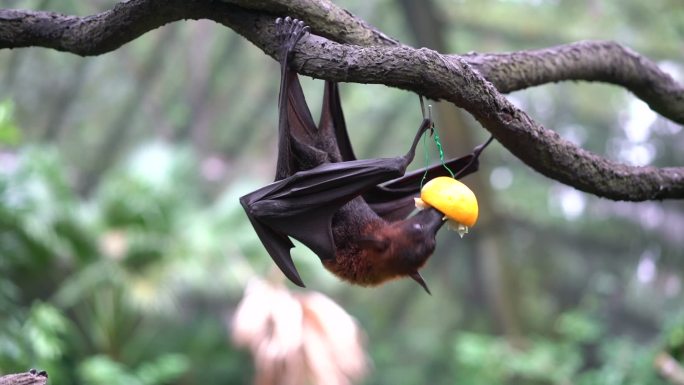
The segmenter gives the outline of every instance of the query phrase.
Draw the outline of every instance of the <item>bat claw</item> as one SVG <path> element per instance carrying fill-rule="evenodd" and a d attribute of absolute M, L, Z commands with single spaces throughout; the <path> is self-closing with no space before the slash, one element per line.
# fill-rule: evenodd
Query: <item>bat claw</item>
<path fill-rule="evenodd" d="M 294 48 L 301 38 L 309 32 L 310 28 L 303 21 L 286 16 L 285 18 L 277 18 L 275 22 L 277 38 L 280 46 L 281 54 L 281 59 L 286 61 L 290 59 Z"/>

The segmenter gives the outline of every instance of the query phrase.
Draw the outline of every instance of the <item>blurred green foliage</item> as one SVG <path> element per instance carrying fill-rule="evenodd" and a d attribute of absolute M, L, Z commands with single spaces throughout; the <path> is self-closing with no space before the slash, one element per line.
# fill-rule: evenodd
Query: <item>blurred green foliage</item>
<path fill-rule="evenodd" d="M 189 164 L 182 150 L 161 149 L 151 144 L 146 151 L 159 151 L 173 161 L 166 170 L 148 170 L 154 174 L 146 175 L 133 167 L 115 170 L 90 201 L 81 201 L 67 185 L 64 165 L 59 156 L 48 148 L 28 148 L 16 154 L 15 169 L 1 173 L 0 210 L 3 216 L 0 225 L 0 273 L 3 277 L 0 288 L 0 368 L 2 372 L 24 371 L 27 365 L 46 369 L 55 383 L 105 384 L 111 383 L 148 385 L 199 381 L 214 382 L 226 377 L 237 383 L 248 381 L 249 373 L 240 369 L 247 364 L 244 353 L 228 349 L 224 315 L 211 308 L 207 296 L 199 296 L 192 286 L 207 283 L 227 293 L 219 297 L 233 303 L 239 293 L 234 288 L 246 279 L 238 276 L 231 282 L 221 279 L 222 268 L 205 270 L 207 260 L 202 258 L 207 246 L 187 241 L 187 230 L 194 226 L 204 227 L 199 232 L 215 233 L 220 223 L 236 215 L 237 207 L 228 208 L 231 212 L 211 210 L 203 219 L 196 201 L 186 195 L 188 191 L 164 184 L 164 180 L 184 178 L 191 190 L 193 177 L 182 170 Z M 221 249 L 221 237 L 214 237 L 210 248 Z M 200 331 L 186 326 L 199 321 L 204 326 Z"/>
<path fill-rule="evenodd" d="M 149 33 L 113 53 L 90 59 L 40 49 L 0 51 L 1 87 L 5 92 L 0 114 L 0 373 L 19 372 L 34 366 L 48 371 L 54 384 L 240 384 L 250 382 L 253 367 L 247 354 L 231 346 L 228 330 L 230 317 L 249 277 L 269 273 L 274 266 L 244 216 L 236 198 L 268 182 L 273 174 L 279 72 L 275 63 L 228 29 L 206 22 L 182 22 Z M 682 293 L 684 207 L 681 202 L 620 203 L 587 196 L 537 175 L 495 144 L 483 156 L 479 176 L 493 193 L 480 203 L 492 209 L 490 226 L 476 228 L 464 241 L 447 232 L 440 234 L 437 252 L 423 272 L 434 294 L 428 296 L 406 279 L 372 289 L 346 286 L 325 272 L 312 254 L 298 246 L 293 256 L 309 287 L 328 293 L 358 319 L 368 335 L 368 352 L 375 366 L 367 384 L 569 384 L 666 384 L 653 367 L 654 356 L 664 350 L 681 361 L 684 350 L 684 299 Z M 684 8 L 675 0 L 639 1 L 439 1 L 435 1 L 448 51 L 506 51 L 541 47 L 583 39 L 614 39 L 654 59 L 675 76 L 683 77 Z M 625 91 L 608 85 L 564 83 L 518 92 L 509 97 L 547 127 L 588 149 L 627 163 L 638 159 L 654 165 L 684 165 L 682 126 L 652 117 Z M 406 147 L 420 118 L 415 95 L 374 85 L 343 85 L 342 96 L 353 143 L 361 157 L 395 155 Z M 339 4 L 408 44 L 414 40 L 400 2 L 348 0 Z M 110 8 L 114 1 L 80 2 L 35 1 L 19 5 L 84 15 Z M 486 134 L 466 116 L 464 127 L 450 121 L 440 128 L 447 153 L 463 145 L 459 137 L 448 139 L 447 131 L 482 139 Z M 321 99 L 322 82 L 302 79 L 309 100 Z M 492 241 L 503 253 L 490 253 Z"/>
<path fill-rule="evenodd" d="M 5 100 L 0 103 L 0 145 L 7 146 L 15 146 L 19 144 L 21 140 L 21 133 L 14 121 L 14 103 L 10 100 Z"/>

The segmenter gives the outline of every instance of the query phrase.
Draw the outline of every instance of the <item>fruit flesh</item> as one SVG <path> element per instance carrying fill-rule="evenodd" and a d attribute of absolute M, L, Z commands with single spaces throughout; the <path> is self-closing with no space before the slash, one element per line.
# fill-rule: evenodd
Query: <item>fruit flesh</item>
<path fill-rule="evenodd" d="M 422 187 L 420 199 L 426 204 L 433 207 L 441 212 L 449 219 L 466 226 L 471 227 L 476 223 L 478 216 L 478 205 L 477 200 L 474 194 L 466 185 L 459 181 L 449 177 L 438 177 L 431 180 Z"/>

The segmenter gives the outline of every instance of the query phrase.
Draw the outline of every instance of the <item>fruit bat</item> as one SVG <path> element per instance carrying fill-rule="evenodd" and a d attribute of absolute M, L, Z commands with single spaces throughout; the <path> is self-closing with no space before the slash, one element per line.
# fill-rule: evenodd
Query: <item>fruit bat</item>
<path fill-rule="evenodd" d="M 294 283 L 303 287 L 303 282 L 291 258 L 290 249 L 294 246 L 288 237 L 296 239 L 312 250 L 321 260 L 325 267 L 343 280 L 363 286 L 377 285 L 387 280 L 407 276 L 413 278 L 429 293 L 427 286 L 418 272 L 435 249 L 435 235 L 444 222 L 442 213 L 432 207 L 407 217 L 414 209 L 413 197 L 419 193 L 420 181 L 426 172 L 428 179 L 446 174 L 446 169 L 439 165 L 405 174 L 408 164 L 413 160 L 418 142 L 425 131 L 432 129 L 432 122 L 425 114 L 408 152 L 400 157 L 357 160 L 350 143 L 341 107 L 338 84 L 326 80 L 320 121 L 317 126 L 313 121 L 296 74 L 289 64 L 295 44 L 309 31 L 302 21 L 288 18 L 276 20 L 276 31 L 280 46 L 281 81 L 279 98 L 278 149 L 275 182 L 239 198 L 249 219 L 264 246 L 282 272 Z M 447 167 L 458 171 L 456 177 L 464 176 L 477 170 L 479 155 L 491 139 L 470 154 L 447 162 Z"/>

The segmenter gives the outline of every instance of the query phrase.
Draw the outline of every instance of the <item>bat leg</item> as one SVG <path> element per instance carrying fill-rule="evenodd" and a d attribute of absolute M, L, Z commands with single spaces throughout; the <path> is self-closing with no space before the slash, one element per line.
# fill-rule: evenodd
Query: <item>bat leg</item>
<path fill-rule="evenodd" d="M 297 156 L 292 152 L 299 148 L 305 151 L 304 155 L 316 154 L 316 149 L 311 146 L 310 136 L 316 132 L 316 127 L 311 116 L 298 80 L 297 74 L 289 65 L 292 58 L 294 48 L 299 41 L 309 31 L 309 27 L 299 20 L 287 17 L 283 19 L 279 18 L 276 21 L 276 33 L 279 44 L 279 59 L 281 67 L 281 79 L 279 95 L 278 148 L 278 153 L 275 179 L 279 180 L 288 177 L 300 169 L 297 166 Z M 304 156 L 298 158 L 308 158 L 311 156 Z"/>
<path fill-rule="evenodd" d="M 280 63 L 287 65 L 292 56 L 294 48 L 300 39 L 309 31 L 309 27 L 305 25 L 303 21 L 297 19 L 293 19 L 288 16 L 284 18 L 277 18 L 275 22 L 276 28 L 276 35 L 279 43 L 280 51 Z"/>

